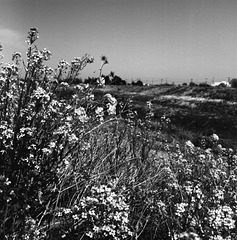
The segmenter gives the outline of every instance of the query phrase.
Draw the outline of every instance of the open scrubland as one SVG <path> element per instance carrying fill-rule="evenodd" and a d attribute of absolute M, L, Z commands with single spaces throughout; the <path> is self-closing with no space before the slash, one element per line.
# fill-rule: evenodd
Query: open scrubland
<path fill-rule="evenodd" d="M 103 66 L 108 63 L 106 56 L 101 57 L 101 67 L 97 85 L 91 86 L 84 84 L 73 85 L 66 81 L 75 79 L 82 69 L 94 61 L 90 55 L 75 58 L 69 63 L 64 60 L 60 61 L 55 71 L 44 64 L 52 54 L 47 50 L 38 50 L 34 43 L 39 36 L 37 28 L 31 28 L 27 37 L 28 48 L 26 60 L 18 53 L 13 53 L 13 63 L 1 64 L 0 87 L 1 94 L 0 109 L 0 239 L 46 240 L 67 239 L 73 240 L 84 239 L 111 240 L 130 239 L 141 240 L 145 239 L 170 240 L 186 239 L 221 240 L 233 240 L 237 238 L 237 157 L 236 150 L 221 143 L 222 137 L 218 136 L 218 130 L 213 124 L 213 131 L 205 134 L 194 141 L 188 138 L 188 129 L 192 127 L 192 122 L 187 120 L 189 115 L 197 125 L 196 116 L 210 116 L 219 120 L 225 110 L 225 119 L 229 116 L 234 121 L 236 94 L 231 92 L 228 99 L 218 100 L 217 89 L 203 89 L 203 94 L 199 92 L 201 88 L 161 86 L 140 87 L 136 86 L 112 87 L 104 86 L 101 77 Z M 231 120 L 231 129 L 235 132 L 235 122 Z M 25 72 L 25 78 L 20 77 L 19 70 Z M 183 135 L 178 131 L 183 128 Z"/>
<path fill-rule="evenodd" d="M 102 89 L 96 90 L 99 92 L 108 93 L 112 93 L 119 99 L 125 100 L 129 99 L 133 101 L 134 107 L 140 115 L 140 117 L 144 116 L 147 101 L 151 101 L 154 114 L 154 120 L 159 118 L 164 115 L 170 119 L 171 121 L 168 131 L 174 138 L 181 140 L 192 140 L 196 142 L 201 138 L 216 133 L 220 138 L 220 142 L 229 147 L 236 148 L 237 144 L 237 89 L 234 88 L 203 86 L 180 86 L 168 85 L 130 86 L 107 86 Z"/>

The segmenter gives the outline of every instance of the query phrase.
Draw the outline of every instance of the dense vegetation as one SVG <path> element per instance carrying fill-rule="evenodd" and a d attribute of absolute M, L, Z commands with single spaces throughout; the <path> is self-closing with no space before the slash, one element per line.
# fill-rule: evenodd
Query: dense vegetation
<path fill-rule="evenodd" d="M 217 239 L 236 239 L 237 157 L 236 152 L 219 144 L 219 138 L 215 133 L 203 139 L 199 146 L 195 146 L 190 140 L 182 143 L 175 140 L 169 142 L 165 133 L 171 121 L 165 116 L 155 119 L 154 105 L 148 100 L 142 118 L 138 117 L 138 113 L 133 109 L 134 103 L 128 100 L 119 101 L 109 93 L 95 94 L 97 86 L 103 87 L 102 70 L 108 59 L 102 55 L 100 74 L 96 85 L 92 87 L 86 84 L 70 84 L 63 79 L 76 79 L 81 70 L 94 61 L 90 55 L 75 58 L 70 64 L 61 59 L 56 72 L 44 64 L 52 54 L 47 50 L 38 50 L 34 43 L 38 37 L 38 30 L 31 27 L 27 38 L 28 48 L 26 61 L 23 60 L 20 53 L 14 53 L 12 63 L 3 65 L 0 77 L 0 88 L 1 94 L 0 109 L 0 239 L 30 239 L 34 240 L 49 239 L 105 239 L 162 239 L 196 239 L 212 240 Z M 25 70 L 25 79 L 19 76 L 19 69 Z"/>

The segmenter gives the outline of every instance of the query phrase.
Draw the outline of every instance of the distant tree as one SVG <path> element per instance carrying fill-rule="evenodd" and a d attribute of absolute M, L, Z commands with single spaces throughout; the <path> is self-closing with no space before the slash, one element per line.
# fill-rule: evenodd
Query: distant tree
<path fill-rule="evenodd" d="M 122 80 L 122 78 L 119 78 L 121 77 L 115 75 L 112 80 L 112 83 L 110 84 L 115 85 L 126 85 L 126 81 Z"/>
<path fill-rule="evenodd" d="M 189 86 L 193 87 L 198 85 L 196 84 L 195 83 L 191 81 L 189 84 Z"/>
<path fill-rule="evenodd" d="M 143 86 L 144 85 L 142 81 L 140 80 L 138 80 L 136 84 L 136 85 L 141 86 Z"/>
<path fill-rule="evenodd" d="M 127 82 L 124 80 L 122 80 L 122 85 L 127 85 Z"/>
<path fill-rule="evenodd" d="M 210 87 L 210 85 L 205 82 L 204 83 L 200 83 L 199 86 L 200 87 Z"/>
<path fill-rule="evenodd" d="M 237 88 L 237 79 L 235 78 L 234 78 L 230 80 L 231 87 L 233 88 Z"/>
<path fill-rule="evenodd" d="M 107 76 L 102 75 L 102 76 L 105 80 L 105 85 L 110 85 L 112 82 L 108 74 Z"/>
<path fill-rule="evenodd" d="M 97 81 L 97 78 L 91 77 L 93 78 L 89 77 L 88 78 L 84 80 L 85 85 L 86 84 L 90 84 L 95 85 Z"/>
<path fill-rule="evenodd" d="M 112 70 L 109 75 L 112 77 L 110 78 L 114 78 L 115 74 Z"/>
<path fill-rule="evenodd" d="M 130 84 L 137 86 L 143 86 L 144 85 L 142 81 L 140 80 L 136 81 L 138 82 L 131 81 L 133 82 Z"/>

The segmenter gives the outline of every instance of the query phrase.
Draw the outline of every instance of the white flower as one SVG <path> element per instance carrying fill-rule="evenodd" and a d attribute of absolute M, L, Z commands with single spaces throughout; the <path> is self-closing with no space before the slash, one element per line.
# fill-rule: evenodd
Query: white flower
<path fill-rule="evenodd" d="M 41 98 L 47 101 L 51 100 L 50 99 L 50 97 L 49 93 L 46 92 L 43 88 L 39 87 L 34 91 L 33 97 L 35 97 L 37 99 L 41 99 Z"/>
<path fill-rule="evenodd" d="M 88 229 L 86 233 L 87 236 L 93 236 L 94 239 L 102 235 L 104 237 L 109 236 L 113 236 L 113 239 L 123 239 L 129 235 L 131 235 L 131 231 L 130 231 L 128 226 L 129 222 L 129 207 L 125 201 L 125 197 L 119 195 L 108 185 L 103 185 L 97 186 L 92 186 L 92 187 L 88 195 L 80 199 L 79 206 L 83 209 L 81 217 L 92 224 Z"/>
<path fill-rule="evenodd" d="M 81 122 L 83 122 L 83 123 L 88 121 L 88 117 L 86 113 L 86 110 L 82 107 L 78 107 L 80 108 L 75 109 L 74 113 L 75 111 L 75 113 L 78 117 Z"/>
<path fill-rule="evenodd" d="M 105 78 L 103 77 L 101 77 L 97 79 L 97 83 L 101 86 L 103 86 L 105 83 Z"/>
<path fill-rule="evenodd" d="M 59 84 L 65 87 L 68 87 L 69 85 L 69 84 L 65 82 L 62 82 Z"/>
<path fill-rule="evenodd" d="M 195 147 L 193 143 L 189 140 L 185 143 L 185 145 L 186 147 L 193 148 Z"/>
<path fill-rule="evenodd" d="M 66 120 L 70 122 L 71 120 L 72 122 L 72 116 L 68 116 L 67 115 Z"/>
<path fill-rule="evenodd" d="M 115 99 L 111 94 L 107 93 L 109 94 L 105 94 L 105 96 L 104 96 L 107 101 L 113 105 L 116 105 L 117 103 L 116 97 Z"/>
<path fill-rule="evenodd" d="M 73 211 L 69 208 L 64 208 L 63 210 L 65 214 L 73 213 L 71 212 Z"/>
<path fill-rule="evenodd" d="M 214 141 L 219 141 L 219 139 L 218 135 L 214 134 L 213 133 L 212 138 Z"/>
<path fill-rule="evenodd" d="M 90 238 L 93 238 L 93 233 L 90 231 L 85 234 Z"/>
<path fill-rule="evenodd" d="M 215 229 L 219 229 L 222 227 L 224 227 L 228 229 L 234 229 L 235 227 L 235 220 L 231 217 L 234 217 L 234 213 L 232 209 L 228 206 L 224 205 L 225 206 L 219 206 L 218 208 L 209 210 L 209 224 Z"/>
<path fill-rule="evenodd" d="M 96 114 L 100 116 L 103 116 L 103 110 L 104 112 L 103 107 L 97 107 L 95 111 Z"/>
<path fill-rule="evenodd" d="M 176 206 L 176 210 L 175 214 L 180 217 L 182 217 L 182 213 L 183 213 L 187 210 L 185 208 L 189 205 L 186 203 L 177 203 Z"/>
<path fill-rule="evenodd" d="M 82 91 L 83 89 L 84 88 L 80 85 L 75 85 L 74 88 L 79 91 Z M 76 94 L 76 96 L 77 96 L 77 95 Z"/>
<path fill-rule="evenodd" d="M 48 148 L 44 148 L 43 147 L 42 152 L 47 155 L 52 153 L 52 150 Z"/>
<path fill-rule="evenodd" d="M 56 147 L 56 143 L 54 142 L 50 142 L 49 144 L 49 148 L 55 148 Z"/>
<path fill-rule="evenodd" d="M 73 133 L 70 135 L 69 135 L 68 139 L 69 143 L 72 143 L 70 144 L 77 142 L 79 140 L 77 136 Z"/>
<path fill-rule="evenodd" d="M 64 162 L 64 163 L 66 166 L 66 168 L 68 168 L 70 164 L 70 162 L 69 161 L 65 159 Z"/>
<path fill-rule="evenodd" d="M 103 107 L 97 107 L 95 111 L 97 117 L 99 118 L 101 122 L 103 121 L 104 111 Z"/>
<path fill-rule="evenodd" d="M 106 104 L 107 108 L 108 115 L 115 115 L 116 113 L 116 105 L 110 104 L 112 103 L 108 103 Z"/>

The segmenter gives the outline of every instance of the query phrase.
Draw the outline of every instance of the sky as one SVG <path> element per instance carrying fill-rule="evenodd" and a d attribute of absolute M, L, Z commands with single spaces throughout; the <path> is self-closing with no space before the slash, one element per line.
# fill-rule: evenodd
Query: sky
<path fill-rule="evenodd" d="M 103 73 L 107 76 L 112 70 L 117 75 L 129 81 L 139 79 L 145 81 L 160 82 L 162 77 L 170 82 L 183 82 L 192 80 L 196 81 L 213 80 L 217 81 L 225 80 L 229 77 L 237 77 L 237 0 L 83 0 L 0 0 L 0 41 L 3 45 L 4 62 L 10 61 L 12 53 L 16 51 L 21 52 L 24 58 L 27 48 L 25 40 L 30 27 L 38 27 L 40 37 L 36 43 L 39 49 L 46 48 L 52 52 L 52 57 L 48 65 L 55 68 L 60 59 L 70 61 L 75 57 L 82 56 L 87 53 L 95 57 L 94 63 L 86 67 L 81 74 L 82 78 L 99 76 L 100 60 L 102 55 L 107 56 L 109 64 L 104 66 Z"/>

